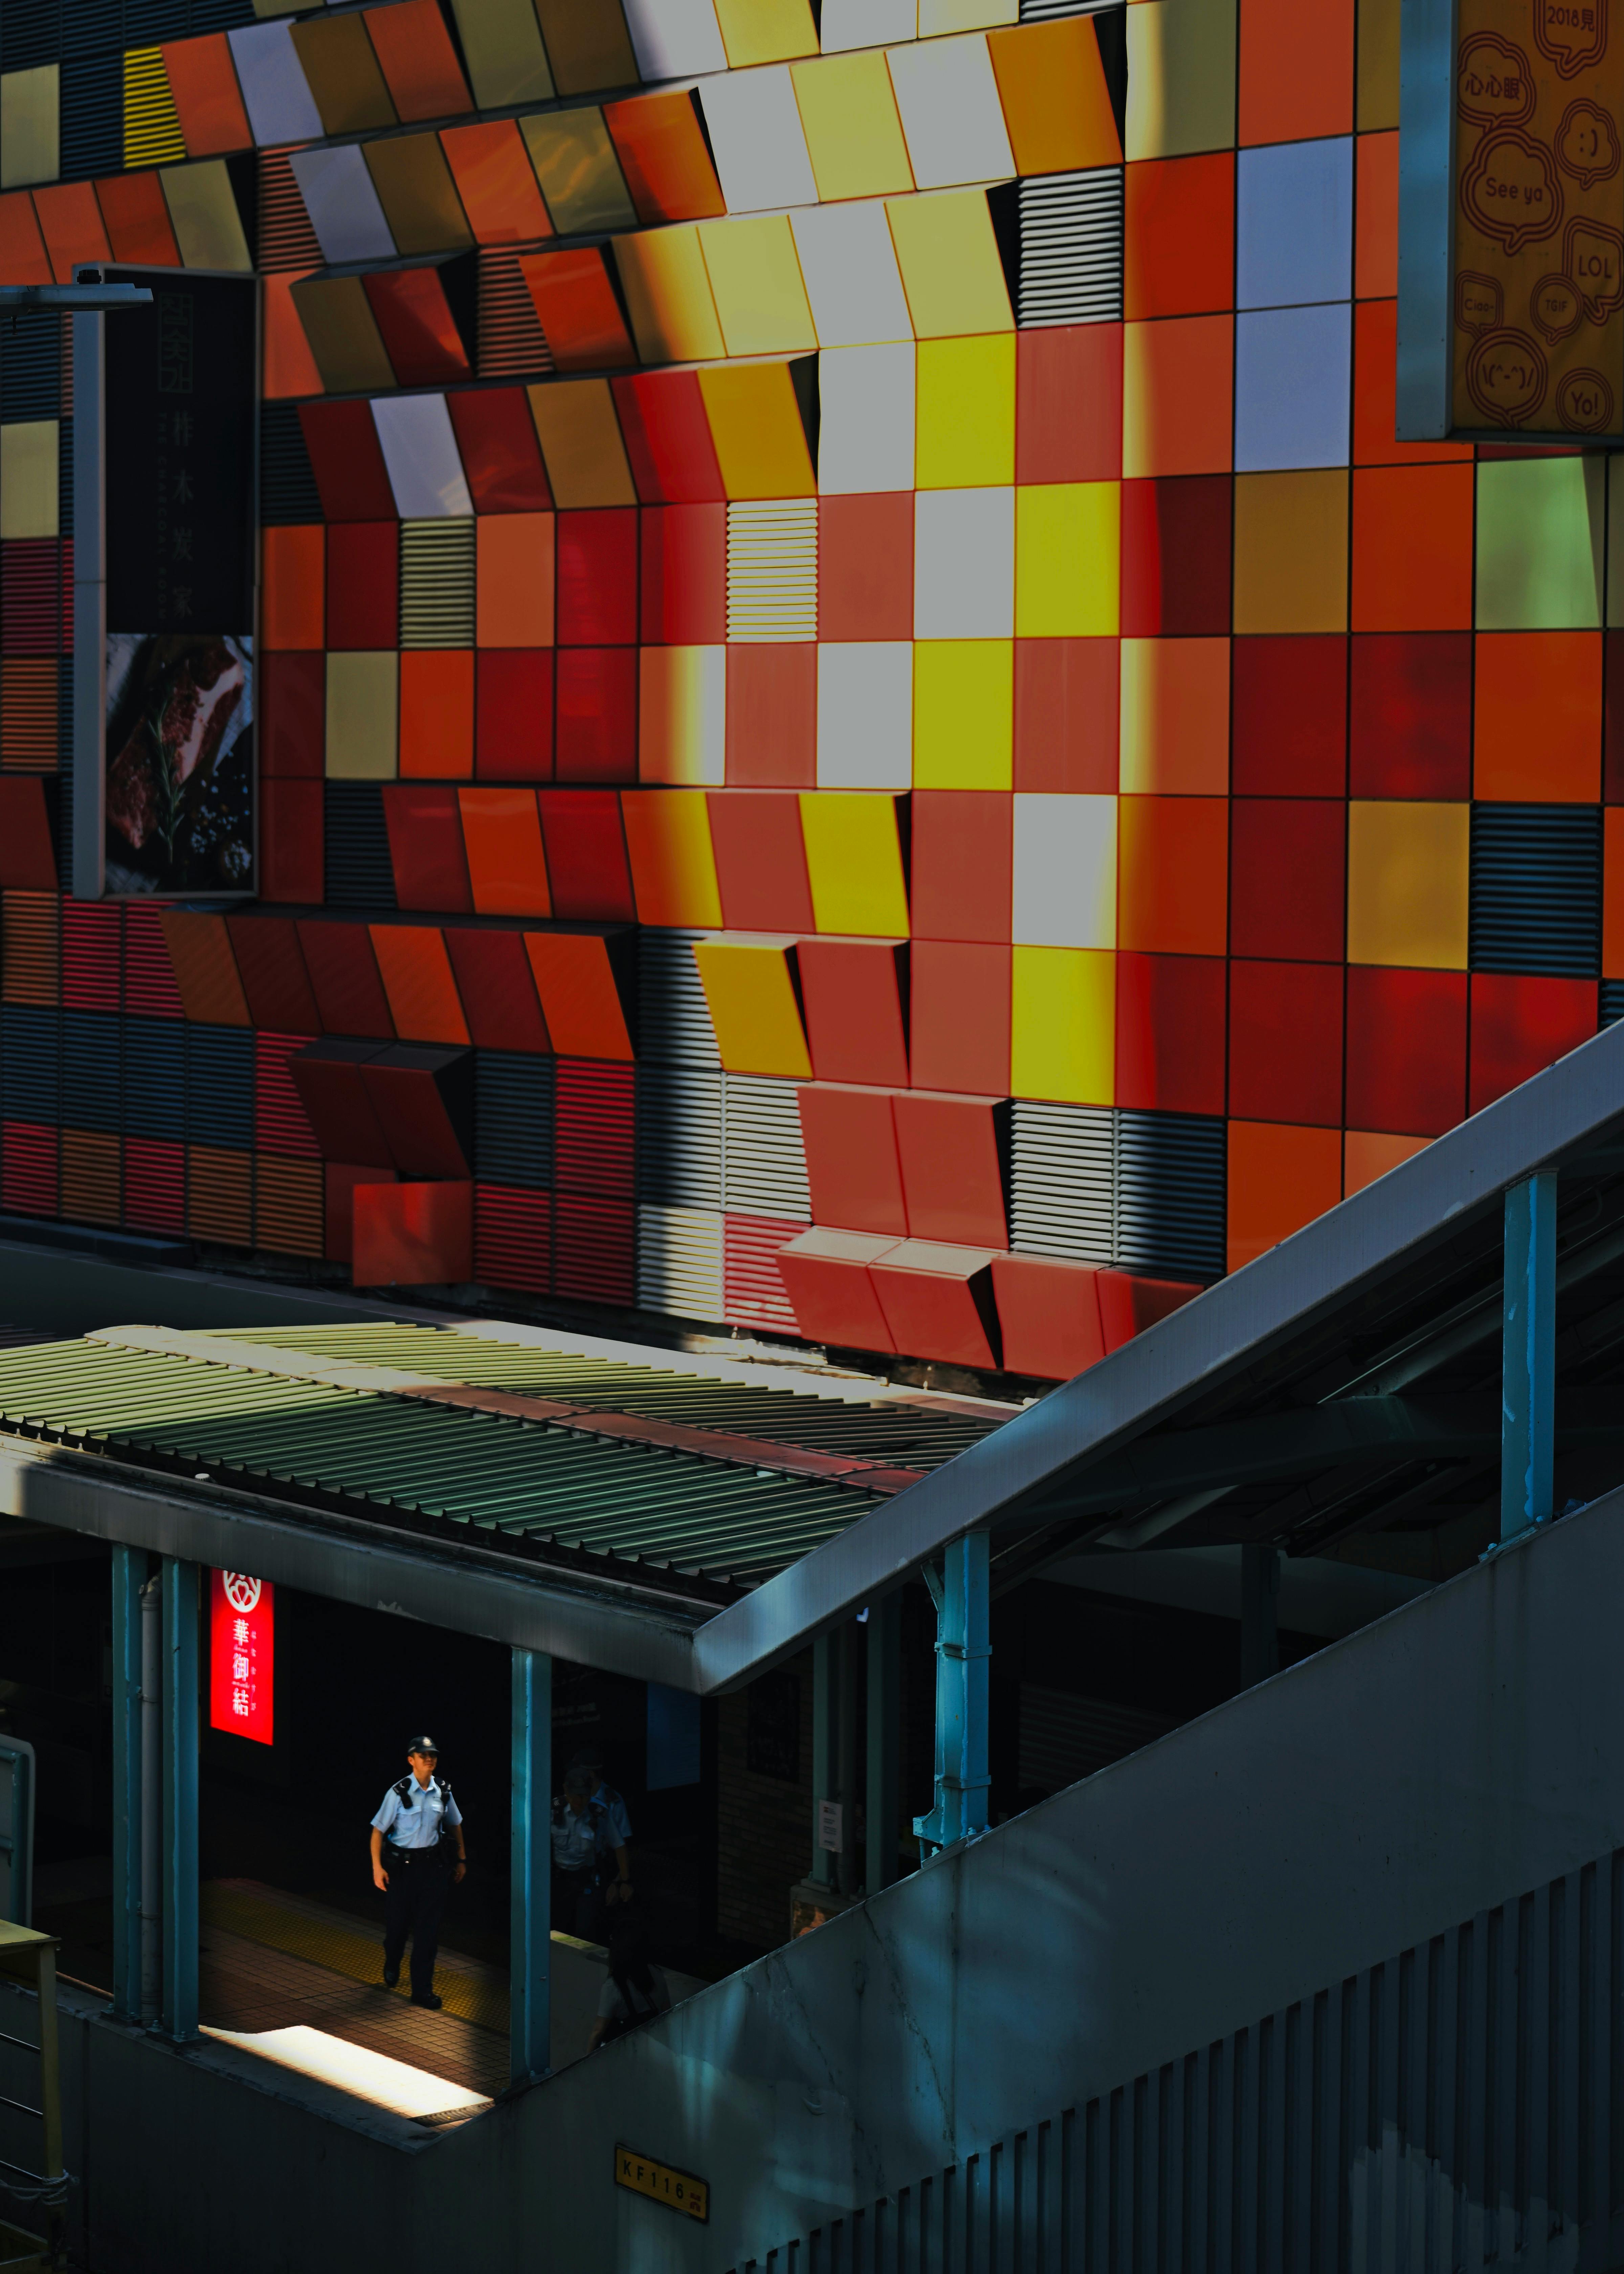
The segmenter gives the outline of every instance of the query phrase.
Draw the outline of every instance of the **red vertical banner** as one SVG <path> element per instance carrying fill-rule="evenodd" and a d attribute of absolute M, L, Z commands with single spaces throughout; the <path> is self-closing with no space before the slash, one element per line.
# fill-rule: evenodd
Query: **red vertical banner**
<path fill-rule="evenodd" d="M 273 1585 L 245 1575 L 215 1570 L 212 1574 L 211 1611 L 210 1726 L 267 1744 L 274 1743 L 274 1593 Z"/>

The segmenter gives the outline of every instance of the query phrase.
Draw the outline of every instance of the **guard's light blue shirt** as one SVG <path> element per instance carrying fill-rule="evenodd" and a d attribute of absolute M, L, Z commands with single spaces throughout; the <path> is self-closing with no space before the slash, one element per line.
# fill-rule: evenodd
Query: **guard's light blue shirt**
<path fill-rule="evenodd" d="M 410 1850 L 435 1847 L 443 1822 L 448 1826 L 459 1826 L 462 1820 L 457 1804 L 437 1778 L 432 1776 L 426 1788 L 418 1786 L 415 1775 L 408 1778 L 408 1797 L 403 1800 L 395 1787 L 390 1787 L 371 1824 L 398 1847 Z"/>
<path fill-rule="evenodd" d="M 593 1800 L 605 1810 L 612 1847 L 619 1848 L 628 1846 L 632 1838 L 628 1816 L 623 1796 L 616 1790 L 601 1781 L 592 1796 Z"/>

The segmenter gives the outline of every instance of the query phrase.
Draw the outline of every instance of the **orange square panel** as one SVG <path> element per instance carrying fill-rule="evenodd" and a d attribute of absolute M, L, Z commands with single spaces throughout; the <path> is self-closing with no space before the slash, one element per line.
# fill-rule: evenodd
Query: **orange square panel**
<path fill-rule="evenodd" d="M 1233 318 L 1214 314 L 1125 325 L 1124 338 L 1123 473 L 1127 478 L 1229 471 L 1232 462 L 1233 388 Z"/>
<path fill-rule="evenodd" d="M 253 140 L 235 71 L 227 35 L 222 32 L 165 44 L 161 54 L 190 159 L 252 148 Z M 100 184 L 104 213 L 108 182 Z M 156 175 L 144 177 L 158 190 Z"/>
<path fill-rule="evenodd" d="M 1439 631 L 1470 629 L 1472 621 L 1474 469 L 1470 465 L 1361 467 L 1353 473 L 1351 627 L 1356 631 Z"/>
<path fill-rule="evenodd" d="M 115 260 L 133 264 L 180 267 L 180 256 L 157 171 L 147 171 L 107 177 L 97 185 L 97 196 Z"/>
<path fill-rule="evenodd" d="M 407 123 L 458 115 L 474 108 L 438 0 L 401 0 L 401 4 L 368 9 L 363 18 L 400 120 Z"/>
<path fill-rule="evenodd" d="M 518 125 L 510 119 L 444 129 L 440 139 L 476 241 L 482 245 L 531 244 L 554 234 Z"/>
<path fill-rule="evenodd" d="M 458 1284 L 472 1280 L 472 1183 L 447 1181 L 356 1185 L 352 1189 L 352 1283 L 357 1286 Z"/>
<path fill-rule="evenodd" d="M 1224 955 L 1227 945 L 1228 802 L 1220 798 L 1181 796 L 1124 796 L 1119 802 L 1119 897 L 1118 944 L 1123 949 L 1175 954 Z"/>
<path fill-rule="evenodd" d="M 1478 634 L 1475 645 L 1474 795 L 1481 800 L 1539 802 L 1588 802 L 1600 798 L 1603 636 L 1594 631 Z"/>
<path fill-rule="evenodd" d="M 1036 1256 L 996 1254 L 990 1266 L 1002 1338 L 1004 1367 L 1011 1373 L 1058 1381 L 1070 1379 L 1105 1356 L 1095 1270 L 1090 1267 Z"/>
<path fill-rule="evenodd" d="M 630 934 L 532 932 L 524 935 L 533 975 L 554 1050 L 564 1056 L 631 1064 L 635 1055 L 627 1017 L 624 983 L 629 975 Z"/>
<path fill-rule="evenodd" d="M 458 797 L 474 909 L 480 915 L 549 916 L 552 910 L 535 791 L 520 787 L 460 787 Z"/>
<path fill-rule="evenodd" d="M 467 1045 L 470 1036 L 441 933 L 433 926 L 373 923 L 369 930 L 380 974 L 398 1036 L 403 1041 Z"/>

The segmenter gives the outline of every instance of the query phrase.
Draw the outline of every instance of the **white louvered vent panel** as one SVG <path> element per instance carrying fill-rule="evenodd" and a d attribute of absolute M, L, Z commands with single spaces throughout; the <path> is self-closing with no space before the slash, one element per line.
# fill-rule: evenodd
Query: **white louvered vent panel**
<path fill-rule="evenodd" d="M 636 1218 L 636 1299 L 638 1307 L 700 1320 L 719 1320 L 723 1314 L 724 1220 L 719 1212 L 641 1204 Z"/>
<path fill-rule="evenodd" d="M 639 1058 L 665 1064 L 718 1067 L 720 1060 L 713 1024 L 693 952 L 695 943 L 710 936 L 703 932 L 644 927 L 638 934 Z"/>
<path fill-rule="evenodd" d="M 1122 4 L 1122 0 L 1020 0 L 1019 19 L 1020 22 L 1041 21 L 1072 15 L 1101 13 Z"/>
<path fill-rule="evenodd" d="M 1019 270 L 1018 323 L 1026 328 L 1120 320 L 1123 311 L 1124 198 L 1122 169 L 1111 168 L 1022 180 L 1019 185 Z"/>
<path fill-rule="evenodd" d="M 1114 1258 L 1114 1117 L 1109 1109 L 1017 1101 L 1012 1105 L 1011 1141 L 1011 1246 L 1014 1252 L 1053 1256 L 1095 1265 L 1109 1265 Z"/>
<path fill-rule="evenodd" d="M 817 634 L 817 509 L 816 499 L 733 502 L 727 508 L 726 630 L 728 641 L 813 642 Z"/>
<path fill-rule="evenodd" d="M 810 1221 L 809 1198 L 796 1084 L 788 1081 L 727 1073 L 725 1081 L 724 1139 L 724 1204 L 728 1213 L 803 1222 Z"/>
<path fill-rule="evenodd" d="M 402 648 L 454 648 L 472 646 L 475 633 L 476 527 L 472 518 L 402 521 L 400 525 L 400 622 Z"/>

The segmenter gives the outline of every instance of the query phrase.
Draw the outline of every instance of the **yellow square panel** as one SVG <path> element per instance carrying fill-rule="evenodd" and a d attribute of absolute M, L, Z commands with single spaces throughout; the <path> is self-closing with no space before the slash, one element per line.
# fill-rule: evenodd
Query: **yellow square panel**
<path fill-rule="evenodd" d="M 1010 791 L 1012 786 L 1013 645 L 1005 640 L 953 640 L 916 642 L 914 650 L 914 786 L 920 788 Z"/>
<path fill-rule="evenodd" d="M 519 122 L 554 228 L 562 235 L 634 230 L 638 222 L 601 109 L 595 106 L 583 107 L 523 118 Z"/>
<path fill-rule="evenodd" d="M 326 661 L 326 773 L 329 779 L 391 779 L 397 774 L 398 680 L 396 651 L 330 651 Z"/>
<path fill-rule="evenodd" d="M 1016 489 L 1015 629 L 1021 637 L 1114 636 L 1118 630 L 1120 485 L 1109 482 L 1023 486 Z"/>
<path fill-rule="evenodd" d="M 253 264 L 224 158 L 213 158 L 191 164 L 161 168 L 160 178 L 183 263 L 188 267 L 224 270 L 242 274 L 252 274 Z"/>
<path fill-rule="evenodd" d="M 703 222 L 699 234 L 727 355 L 745 356 L 813 350 L 818 343 L 787 216 L 751 217 Z"/>
<path fill-rule="evenodd" d="M 818 34 L 808 0 L 715 0 L 715 15 L 732 69 L 818 55 Z"/>
<path fill-rule="evenodd" d="M 58 421 L 50 419 L 0 425 L 0 539 L 55 538 L 59 536 Z"/>
<path fill-rule="evenodd" d="M 59 171 L 59 65 L 56 63 L 0 75 L 0 189 L 56 181 Z"/>
<path fill-rule="evenodd" d="M 819 197 L 826 202 L 911 191 L 914 182 L 883 51 L 872 49 L 830 56 L 794 65 L 792 75 Z"/>
<path fill-rule="evenodd" d="M 883 793 L 830 790 L 801 794 L 800 800 L 803 840 L 816 924 L 818 932 L 897 938 L 909 936 L 910 922 L 895 799 Z"/>
<path fill-rule="evenodd" d="M 795 983 L 795 941 L 770 936 L 730 937 L 695 942 L 693 951 L 711 1017 L 722 1065 L 726 1071 L 808 1080 L 812 1073 Z"/>
<path fill-rule="evenodd" d="M 614 239 L 617 267 L 641 360 L 646 364 L 710 361 L 722 358 L 726 353 L 696 226 L 688 225 L 645 230 Z"/>
<path fill-rule="evenodd" d="M 1004 334 L 921 342 L 917 350 L 915 486 L 920 488 L 1008 486 L 1015 481 L 1015 337 Z"/>
<path fill-rule="evenodd" d="M 1107 951 L 1017 945 L 1012 948 L 1011 1091 L 1019 1097 L 1103 1105 L 1114 1103 L 1116 982 L 1114 953 Z"/>
<path fill-rule="evenodd" d="M 1470 809 L 1469 804 L 1404 801 L 1351 802 L 1349 809 L 1347 955 L 1350 963 L 1462 970 L 1467 968 Z"/>
<path fill-rule="evenodd" d="M 632 505 L 638 501 L 607 380 L 596 378 L 532 384 L 527 391 L 554 502 L 562 508 Z"/>
<path fill-rule="evenodd" d="M 887 212 L 915 335 L 921 339 L 1011 331 L 1015 328 L 1004 273 L 996 241 L 986 192 L 969 189 L 888 200 Z"/>
<path fill-rule="evenodd" d="M 553 99 L 555 90 L 532 0 L 453 0 L 455 19 L 477 103 L 483 109 L 499 109 Z"/>

